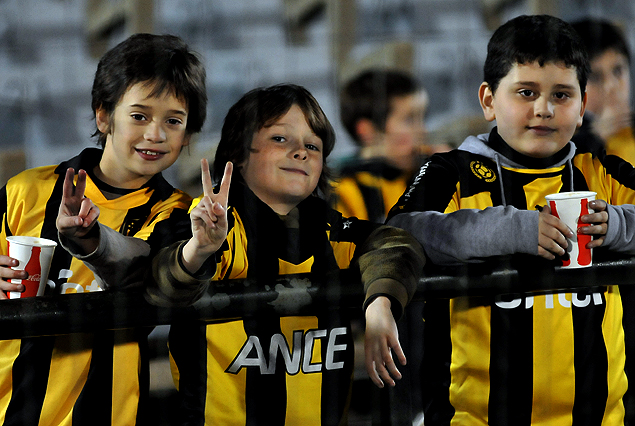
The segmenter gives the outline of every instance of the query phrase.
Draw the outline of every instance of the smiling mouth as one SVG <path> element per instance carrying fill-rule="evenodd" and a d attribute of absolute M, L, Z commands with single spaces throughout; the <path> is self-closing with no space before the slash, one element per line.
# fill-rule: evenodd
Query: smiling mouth
<path fill-rule="evenodd" d="M 153 151 L 149 150 L 139 149 L 135 148 L 136 151 L 144 155 L 151 156 L 155 156 L 157 157 L 163 155 L 165 154 L 162 152 Z"/>
<path fill-rule="evenodd" d="M 293 173 L 300 174 L 306 176 L 308 176 L 308 173 L 303 170 L 299 169 L 289 168 L 282 168 L 282 170 Z"/>

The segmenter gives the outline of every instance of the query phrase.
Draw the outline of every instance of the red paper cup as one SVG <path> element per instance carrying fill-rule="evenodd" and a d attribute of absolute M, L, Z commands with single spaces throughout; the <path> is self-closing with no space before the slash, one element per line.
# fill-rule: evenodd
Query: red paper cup
<path fill-rule="evenodd" d="M 547 195 L 546 199 L 548 203 L 552 214 L 562 220 L 574 233 L 573 239 L 567 239 L 568 245 L 567 249 L 568 257 L 562 260 L 562 266 L 566 268 L 580 268 L 592 266 L 592 250 L 585 247 L 591 240 L 593 236 L 587 235 L 577 234 L 577 228 L 585 226 L 589 226 L 590 224 L 581 223 L 579 219 L 581 215 L 593 213 L 594 211 L 587 206 L 589 201 L 595 200 L 596 192 L 586 191 L 580 191 L 576 192 L 566 192 Z"/>
<path fill-rule="evenodd" d="M 11 282 L 17 284 L 22 283 L 25 288 L 25 292 L 9 292 L 9 299 L 39 296 L 43 295 L 47 284 L 48 275 L 55 247 L 58 246 L 56 242 L 48 239 L 36 237 L 22 236 L 7 236 L 8 252 L 9 256 L 19 261 L 19 266 L 11 268 L 15 270 L 26 270 L 28 273 L 28 279 L 12 279 Z"/>

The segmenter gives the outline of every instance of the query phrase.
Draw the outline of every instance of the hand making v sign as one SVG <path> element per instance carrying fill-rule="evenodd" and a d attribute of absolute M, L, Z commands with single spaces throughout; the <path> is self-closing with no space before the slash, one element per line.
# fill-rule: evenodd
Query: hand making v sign
<path fill-rule="evenodd" d="M 192 237 L 184 247 L 182 253 L 184 266 L 192 273 L 197 271 L 209 256 L 216 252 L 226 239 L 228 230 L 227 216 L 228 196 L 233 168 L 233 164 L 229 161 L 226 165 L 218 193 L 213 192 L 212 180 L 209 170 L 209 165 L 207 159 L 202 159 L 201 164 L 203 196 L 198 204 L 194 207 L 190 213 L 192 232 Z"/>
<path fill-rule="evenodd" d="M 85 238 L 89 233 L 97 222 L 100 212 L 98 207 L 88 198 L 84 196 L 87 176 L 86 171 L 81 169 L 78 172 L 78 177 L 76 185 L 73 182 L 75 173 L 73 168 L 68 168 L 66 172 L 63 188 L 63 192 L 57 219 L 56 224 L 58 230 L 61 235 L 76 243 L 84 252 L 84 254 L 92 253 L 97 247 L 99 243 L 99 236 L 97 235 L 93 238 Z"/>

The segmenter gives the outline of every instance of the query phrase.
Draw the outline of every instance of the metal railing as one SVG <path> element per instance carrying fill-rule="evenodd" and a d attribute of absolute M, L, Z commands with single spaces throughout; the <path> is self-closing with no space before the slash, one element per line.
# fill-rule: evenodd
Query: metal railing
<path fill-rule="evenodd" d="M 182 321 L 201 320 L 210 321 L 261 315 L 306 315 L 325 309 L 362 307 L 363 293 L 358 275 L 350 271 L 341 271 L 337 274 L 318 276 L 310 274 L 283 276 L 272 282 L 259 282 L 247 280 L 234 280 L 214 282 L 202 299 L 192 306 L 185 308 L 168 308 L 155 306 L 147 302 L 142 289 L 111 291 L 0 301 L 0 340 L 17 338 L 123 328 L 156 326 Z M 461 296 L 480 296 L 534 292 L 549 292 L 635 283 L 635 257 L 597 260 L 592 267 L 581 269 L 565 269 L 529 258 L 501 258 L 496 262 L 466 265 L 429 272 L 418 283 L 415 299 L 430 298 L 449 298 Z"/>

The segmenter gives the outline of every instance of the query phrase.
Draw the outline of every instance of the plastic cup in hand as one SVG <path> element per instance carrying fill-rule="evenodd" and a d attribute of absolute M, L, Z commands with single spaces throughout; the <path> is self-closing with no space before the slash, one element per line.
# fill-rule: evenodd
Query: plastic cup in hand
<path fill-rule="evenodd" d="M 592 250 L 585 247 L 592 239 L 592 235 L 583 235 L 577 233 L 578 228 L 591 225 L 579 221 L 580 216 L 593 213 L 594 211 L 588 207 L 588 203 L 595 199 L 596 193 L 589 191 L 580 191 L 576 192 L 565 192 L 552 194 L 545 196 L 551 211 L 551 214 L 561 219 L 574 233 L 573 239 L 567 239 L 568 244 L 567 253 L 562 260 L 562 266 L 565 268 L 580 268 L 592 266 Z"/>
<path fill-rule="evenodd" d="M 25 288 L 25 292 L 8 292 L 9 299 L 39 296 L 43 295 L 47 284 L 48 275 L 55 247 L 58 246 L 56 242 L 48 239 L 36 237 L 22 236 L 7 236 L 8 252 L 9 256 L 19 261 L 18 266 L 11 268 L 17 270 L 26 270 L 28 274 L 27 279 L 10 279 L 12 283 L 18 284 L 22 283 Z"/>

